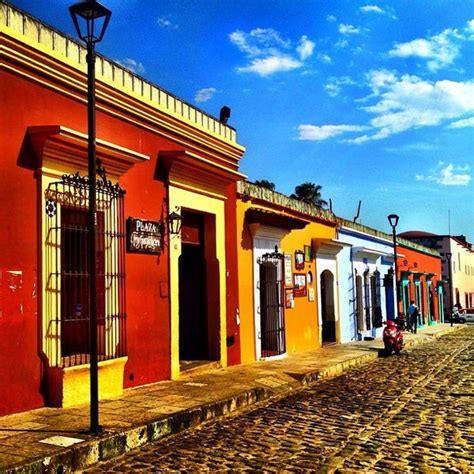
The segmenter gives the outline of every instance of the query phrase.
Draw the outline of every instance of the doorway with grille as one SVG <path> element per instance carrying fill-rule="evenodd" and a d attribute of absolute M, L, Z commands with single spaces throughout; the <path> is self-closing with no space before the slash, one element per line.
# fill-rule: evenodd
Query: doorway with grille
<path fill-rule="evenodd" d="M 261 357 L 266 358 L 284 354 L 286 350 L 283 297 L 283 254 L 276 251 L 272 253 L 263 254 L 257 261 L 259 268 L 259 286 L 260 307 L 259 305 L 260 320 L 259 337 L 261 341 Z"/>

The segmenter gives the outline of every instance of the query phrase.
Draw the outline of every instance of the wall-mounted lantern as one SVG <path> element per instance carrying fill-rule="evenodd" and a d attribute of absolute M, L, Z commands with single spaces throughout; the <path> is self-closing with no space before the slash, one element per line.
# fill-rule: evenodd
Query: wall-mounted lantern
<path fill-rule="evenodd" d="M 176 236 L 180 234 L 182 226 L 182 216 L 176 212 L 174 211 L 170 213 L 166 219 L 167 226 L 170 238 L 174 236 Z"/>

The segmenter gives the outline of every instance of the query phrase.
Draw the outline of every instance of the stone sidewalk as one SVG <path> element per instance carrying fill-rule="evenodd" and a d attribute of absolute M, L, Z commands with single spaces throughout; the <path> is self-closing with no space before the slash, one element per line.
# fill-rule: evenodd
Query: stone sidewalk
<path fill-rule="evenodd" d="M 253 363 L 189 375 L 177 381 L 166 381 L 132 389 L 127 389 L 121 397 L 100 402 L 100 422 L 104 431 L 99 437 L 87 434 L 89 423 L 89 406 L 66 409 L 43 408 L 9 416 L 0 417 L 0 473 L 61 473 L 79 471 L 97 462 L 109 459 L 149 442 L 220 416 L 224 416 L 271 398 L 300 388 L 316 380 L 336 375 L 348 369 L 376 359 L 383 345 L 381 339 L 370 341 L 360 341 L 347 344 L 326 346 L 321 349 L 289 356 L 285 359 Z M 463 329 L 462 325 L 451 327 L 446 323 L 418 330 L 416 335 L 405 333 L 405 349 L 427 342 L 450 332 Z"/>

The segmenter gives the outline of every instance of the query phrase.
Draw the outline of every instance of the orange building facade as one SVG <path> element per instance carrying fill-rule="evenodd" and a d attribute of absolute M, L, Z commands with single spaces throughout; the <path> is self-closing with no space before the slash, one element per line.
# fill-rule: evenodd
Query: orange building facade
<path fill-rule="evenodd" d="M 320 284 L 321 276 L 318 268 L 316 251 L 321 243 L 333 241 L 336 234 L 335 217 L 328 211 L 324 211 L 246 182 L 239 182 L 238 186 L 237 215 L 237 238 L 239 262 L 239 308 L 241 359 L 245 362 L 282 357 L 292 353 L 306 351 L 320 347 L 322 343 L 322 324 L 320 318 L 321 301 L 325 296 Z M 333 295 L 333 311 L 335 301 L 337 306 L 337 276 L 329 292 Z"/>

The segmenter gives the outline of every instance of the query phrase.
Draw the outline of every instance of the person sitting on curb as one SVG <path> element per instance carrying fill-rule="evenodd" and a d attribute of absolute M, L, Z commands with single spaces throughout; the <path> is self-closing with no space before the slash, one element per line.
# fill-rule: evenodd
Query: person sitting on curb
<path fill-rule="evenodd" d="M 417 306 L 416 305 L 414 300 L 411 300 L 409 308 L 408 307 L 409 319 L 411 328 L 411 332 L 415 334 L 417 333 L 417 328 L 419 311 Z"/>

